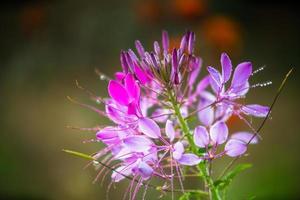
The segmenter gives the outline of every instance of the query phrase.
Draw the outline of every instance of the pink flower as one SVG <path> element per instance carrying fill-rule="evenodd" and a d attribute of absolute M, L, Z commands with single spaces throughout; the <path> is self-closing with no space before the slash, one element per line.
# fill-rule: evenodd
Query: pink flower
<path fill-rule="evenodd" d="M 226 153 L 228 156 L 233 157 L 240 156 L 246 152 L 248 143 L 253 144 L 258 142 L 257 136 L 251 133 L 245 132 L 240 132 L 232 134 L 232 135 L 228 141 L 228 128 L 225 122 L 219 121 L 210 126 L 209 130 L 203 126 L 196 126 L 194 133 L 194 140 L 195 144 L 199 147 L 209 149 L 205 158 L 210 159 L 216 158 L 221 156 Z M 217 147 L 226 142 L 225 146 L 225 150 L 220 153 L 217 153 Z"/>
<path fill-rule="evenodd" d="M 120 55 L 122 70 L 116 73 L 114 79 L 110 79 L 108 83 L 108 98 L 92 97 L 104 105 L 106 111 L 102 111 L 97 108 L 83 104 L 80 104 L 95 111 L 103 117 L 107 117 L 112 123 L 107 126 L 100 126 L 96 129 L 96 141 L 104 143 L 105 147 L 93 155 L 94 159 L 98 160 L 111 171 L 112 182 L 118 182 L 124 179 L 130 179 L 131 183 L 128 190 L 132 193 L 131 199 L 135 199 L 139 188 L 146 185 L 152 177 L 158 177 L 169 183 L 172 190 L 174 178 L 178 178 L 181 186 L 183 177 L 182 168 L 189 166 L 198 172 L 200 164 L 227 155 L 231 157 L 237 157 L 243 155 L 247 150 L 248 144 L 254 144 L 258 142 L 257 133 L 252 133 L 245 131 L 230 134 L 226 122 L 231 115 L 235 114 L 244 120 L 249 127 L 253 129 L 251 123 L 244 119 L 243 115 L 258 117 L 267 117 L 270 108 L 256 104 L 242 104 L 237 101 L 244 97 L 251 88 L 249 80 L 253 73 L 251 62 L 241 62 L 234 70 L 230 59 L 226 53 L 221 54 L 221 73 L 211 66 L 207 67 L 208 74 L 199 80 L 199 76 L 202 68 L 202 59 L 195 55 L 195 33 L 187 31 L 181 40 L 180 47 L 171 49 L 168 33 L 163 30 L 161 44 L 154 42 L 152 51 L 147 51 L 139 40 L 135 41 L 136 53 L 132 50 L 122 51 Z M 191 126 L 188 120 L 195 115 L 199 117 Z M 103 174 L 107 174 L 104 168 L 99 171 L 98 177 Z M 194 132 L 189 131 L 194 128 Z"/>
<path fill-rule="evenodd" d="M 235 102 L 235 100 L 246 97 L 245 96 L 248 92 L 250 88 L 249 79 L 252 74 L 252 66 L 251 62 L 243 62 L 237 65 L 234 71 L 232 78 L 230 87 L 227 90 L 225 86 L 231 77 L 232 71 L 232 64 L 230 59 L 226 53 L 223 53 L 221 56 L 222 73 L 210 66 L 207 69 L 210 75 L 210 84 L 216 96 L 214 100 L 216 102 L 218 102 L 217 106 L 222 107 L 223 113 L 225 115 L 229 115 L 233 113 L 237 114 L 242 113 L 247 115 L 251 115 L 257 117 L 265 117 L 269 111 L 269 107 L 255 104 L 247 105 L 242 105 Z M 211 101 L 213 99 L 207 99 L 207 101 Z"/>

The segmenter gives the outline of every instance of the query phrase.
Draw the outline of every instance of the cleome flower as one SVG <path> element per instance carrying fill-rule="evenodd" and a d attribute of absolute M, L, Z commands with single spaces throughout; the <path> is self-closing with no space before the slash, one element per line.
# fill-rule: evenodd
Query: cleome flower
<path fill-rule="evenodd" d="M 197 126 L 194 131 L 194 141 L 197 146 L 201 148 L 206 148 L 206 154 L 203 158 L 209 160 L 220 157 L 225 154 L 231 157 L 236 157 L 241 155 L 246 152 L 248 143 L 253 144 L 258 143 L 258 138 L 254 134 L 246 132 L 240 132 L 232 134 L 228 141 L 228 128 L 225 122 L 219 121 L 210 126 L 209 130 L 203 126 Z M 226 142 L 227 142 L 223 151 L 218 153 L 216 148 Z"/>
<path fill-rule="evenodd" d="M 199 112 L 198 113 L 199 120 L 205 125 L 211 125 L 214 119 L 221 119 L 226 121 L 230 116 L 234 114 L 245 120 L 242 114 L 249 116 L 260 117 L 266 117 L 269 111 L 269 107 L 256 104 L 249 104 L 245 105 L 241 104 L 238 100 L 244 98 L 248 92 L 251 87 L 249 81 L 252 74 L 252 66 L 251 62 L 243 62 L 237 65 L 234 71 L 231 82 L 230 86 L 226 89 L 226 85 L 230 79 L 232 74 L 232 65 L 231 61 L 229 57 L 226 53 L 222 53 L 221 58 L 222 74 L 216 69 L 210 66 L 207 69 L 209 73 L 209 82 L 212 89 L 213 93 L 206 91 L 200 92 L 200 98 L 198 108 Z M 248 126 L 250 124 L 247 122 Z M 211 106 L 208 105 L 215 105 Z"/>
<path fill-rule="evenodd" d="M 128 185 L 129 199 L 136 199 L 140 187 L 146 188 L 154 177 L 164 181 L 164 187 L 159 187 L 163 193 L 170 186 L 173 198 L 174 186 L 174 181 L 179 181 L 182 191 L 184 191 L 183 183 L 186 173 L 190 171 L 202 174 L 207 173 L 201 167 L 224 155 L 235 157 L 242 156 L 247 150 L 248 145 L 258 143 L 257 132 L 243 131 L 231 134 L 226 124 L 227 119 L 234 114 L 240 116 L 244 115 L 256 117 L 266 117 L 269 111 L 268 107 L 255 104 L 242 104 L 237 101 L 245 96 L 251 88 L 249 81 L 252 74 L 252 64 L 248 62 L 243 62 L 237 65 L 232 75 L 232 64 L 226 52 L 221 55 L 221 63 L 222 69 L 221 73 L 213 67 L 207 67 L 208 75 L 204 75 L 200 80 L 200 74 L 203 63 L 202 59 L 195 55 L 195 33 L 188 31 L 182 38 L 179 48 L 170 48 L 168 33 L 163 30 L 161 44 L 154 42 L 152 51 L 146 51 L 140 41 L 135 42 L 136 52 L 130 49 L 126 51 L 121 51 L 120 58 L 122 71 L 115 73 L 114 79 L 109 79 L 108 86 L 108 98 L 98 98 L 105 108 L 104 112 L 91 108 L 110 120 L 112 124 L 96 129 L 96 141 L 102 143 L 106 146 L 94 154 L 93 158 L 109 168 L 105 167 L 99 170 L 97 177 L 104 177 L 112 170 L 111 179 L 113 184 L 128 179 L 132 182 Z M 194 116 L 198 115 L 198 119 L 192 126 L 187 119 Z M 213 186 L 205 178 L 206 184 Z M 247 125 L 252 125 L 247 120 Z M 231 78 L 231 84 L 227 86 Z"/>

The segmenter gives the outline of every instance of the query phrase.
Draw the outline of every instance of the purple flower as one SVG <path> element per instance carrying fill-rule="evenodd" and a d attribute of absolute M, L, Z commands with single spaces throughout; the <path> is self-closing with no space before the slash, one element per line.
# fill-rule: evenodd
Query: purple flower
<path fill-rule="evenodd" d="M 194 141 L 197 146 L 203 148 L 207 147 L 210 145 L 215 146 L 223 144 L 227 139 L 228 135 L 228 128 L 225 122 L 219 121 L 212 125 L 208 131 L 206 127 L 202 126 L 199 126 L 195 128 L 194 133 Z"/>
<path fill-rule="evenodd" d="M 198 164 L 203 160 L 196 155 L 192 153 L 185 153 L 187 154 L 182 154 L 182 156 L 177 160 L 180 164 L 188 166 L 193 166 Z"/>
<path fill-rule="evenodd" d="M 184 145 L 180 142 L 178 142 L 174 144 L 172 151 L 172 155 L 173 157 L 179 164 L 189 166 L 193 166 L 198 164 L 203 160 L 200 158 L 196 155 L 192 153 L 184 153 Z"/>
<path fill-rule="evenodd" d="M 246 152 L 248 143 L 251 144 L 256 144 L 258 141 L 258 137 L 253 134 L 246 132 L 240 132 L 233 134 L 225 146 L 225 151 L 228 156 L 234 157 L 239 156 L 245 153 Z"/>
<path fill-rule="evenodd" d="M 108 166 L 111 171 L 112 182 L 118 182 L 124 179 L 131 179 L 128 190 L 131 194 L 131 199 L 135 199 L 137 192 L 142 185 L 146 186 L 151 177 L 158 177 L 170 183 L 171 191 L 174 186 L 173 181 L 177 177 L 181 186 L 184 174 L 182 169 L 188 166 L 199 173 L 199 163 L 207 164 L 206 160 L 211 161 L 224 155 L 235 157 L 243 155 L 247 150 L 248 144 L 256 144 L 258 140 L 257 134 L 244 131 L 230 134 L 226 122 L 231 115 L 235 114 L 245 121 L 248 126 L 253 129 L 252 124 L 243 118 L 244 115 L 258 117 L 267 117 L 270 108 L 257 104 L 241 104 L 239 99 L 244 98 L 251 87 L 249 81 L 252 74 L 252 64 L 248 62 L 241 62 L 234 70 L 230 58 L 224 52 L 221 56 L 221 72 L 211 66 L 207 67 L 208 73 L 199 78 L 203 62 L 201 58 L 195 55 L 195 33 L 188 31 L 183 35 L 179 48 L 171 48 L 168 33 L 163 30 L 161 43 L 154 41 L 153 50 L 147 51 L 139 40 L 134 41 L 136 50 L 121 51 L 120 56 L 122 71 L 116 72 L 113 79 L 109 79 L 108 86 L 108 98 L 97 97 L 88 92 L 92 99 L 99 104 L 103 104 L 104 111 L 92 106 L 79 104 L 99 113 L 101 117 L 107 117 L 111 122 L 109 126 L 99 126 L 93 129 L 96 133 L 96 141 L 103 143 L 105 147 L 93 154 L 93 158 Z M 196 127 L 187 120 L 197 114 Z M 103 167 L 97 177 L 108 174 Z M 212 88 L 212 92 L 208 91 L 208 86 Z"/>
<path fill-rule="evenodd" d="M 156 138 L 154 139 L 161 137 L 160 127 L 154 122 L 154 120 L 147 118 L 143 118 L 139 119 L 139 124 L 138 122 L 139 129 L 141 132 L 151 138 Z"/>
<path fill-rule="evenodd" d="M 216 69 L 210 66 L 207 69 L 210 75 L 210 84 L 215 94 L 215 98 L 212 102 L 212 98 L 206 98 L 205 101 L 211 103 L 215 102 L 218 104 L 215 106 L 219 107 L 219 112 L 221 109 L 223 117 L 226 119 L 232 114 L 240 115 L 240 113 L 257 117 L 265 117 L 270 109 L 266 106 L 263 106 L 255 104 L 245 105 L 240 104 L 236 102 L 237 99 L 244 98 L 248 92 L 250 88 L 249 79 L 252 74 L 252 64 L 249 62 L 243 62 L 237 65 L 234 71 L 232 78 L 230 87 L 227 90 L 226 83 L 230 80 L 232 73 L 232 64 L 230 59 L 226 53 L 222 53 L 221 58 L 222 74 Z"/>
<path fill-rule="evenodd" d="M 133 135 L 135 136 L 131 136 L 124 139 L 124 144 L 130 149 L 135 152 L 143 152 L 143 151 L 151 149 L 152 146 L 154 145 L 152 141 L 148 138 L 144 136 L 138 135 Z"/>
<path fill-rule="evenodd" d="M 255 144 L 259 141 L 256 135 L 246 132 L 239 132 L 232 135 L 228 141 L 228 128 L 226 124 L 222 121 L 218 121 L 211 126 L 209 130 L 203 126 L 199 126 L 195 128 L 194 133 L 194 140 L 195 144 L 199 147 L 208 149 L 207 155 L 203 158 L 210 159 L 219 157 L 223 155 L 223 154 L 227 154 L 228 156 L 233 157 L 240 156 L 246 152 L 248 143 L 251 144 Z M 226 142 L 225 149 L 222 153 L 217 153 L 217 147 Z"/>
<path fill-rule="evenodd" d="M 222 53 L 221 58 L 222 74 L 219 73 L 219 71 L 212 67 L 208 67 L 207 69 L 210 75 L 210 81 L 212 88 L 217 95 L 218 100 L 219 99 L 225 98 L 234 99 L 239 98 L 247 93 L 249 88 L 249 81 L 248 83 L 249 78 L 252 73 L 252 64 L 249 62 L 245 62 L 241 63 L 237 66 L 235 70 L 232 78 L 231 85 L 226 91 L 225 86 L 226 82 L 227 83 L 231 76 L 232 70 L 232 64 L 230 59 L 226 53 Z"/>
<path fill-rule="evenodd" d="M 153 172 L 153 168 L 146 162 L 140 159 L 138 159 L 134 162 L 132 162 L 117 168 L 112 174 L 111 177 L 114 182 L 118 182 L 122 180 L 127 176 L 133 175 L 142 177 L 142 179 L 146 180 L 150 178 Z"/>

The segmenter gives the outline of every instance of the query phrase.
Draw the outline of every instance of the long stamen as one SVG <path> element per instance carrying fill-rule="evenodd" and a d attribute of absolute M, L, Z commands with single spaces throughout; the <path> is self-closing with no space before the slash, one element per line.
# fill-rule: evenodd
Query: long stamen
<path fill-rule="evenodd" d="M 259 68 L 252 72 L 254 73 L 251 74 L 252 76 L 258 73 L 259 72 L 263 71 L 266 67 L 267 66 L 263 66 Z"/>
<path fill-rule="evenodd" d="M 259 83 L 252 85 L 251 84 L 251 88 L 262 87 L 264 87 L 272 84 L 272 81 L 266 81 L 268 82 Z"/>
<path fill-rule="evenodd" d="M 89 109 L 94 111 L 103 116 L 108 117 L 106 113 L 92 106 L 85 104 L 79 102 L 73 99 L 69 96 L 67 96 L 67 99 L 74 103 Z"/>
<path fill-rule="evenodd" d="M 100 70 L 96 68 L 95 71 L 95 72 L 99 77 L 100 81 L 101 80 L 109 81 L 113 79 L 111 78 L 105 74 L 100 71 Z"/>

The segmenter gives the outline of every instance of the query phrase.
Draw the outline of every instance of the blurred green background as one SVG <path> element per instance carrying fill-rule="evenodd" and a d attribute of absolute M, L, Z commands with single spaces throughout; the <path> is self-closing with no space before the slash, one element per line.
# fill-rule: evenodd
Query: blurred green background
<path fill-rule="evenodd" d="M 109 75 L 120 69 L 119 60 L 120 49 L 134 48 L 134 39 L 140 39 L 147 48 L 152 48 L 152 42 L 160 39 L 161 29 L 169 30 L 172 45 L 176 45 L 181 35 L 188 29 L 195 31 L 197 35 L 197 50 L 204 60 L 204 65 L 219 65 L 219 56 L 222 51 L 228 52 L 235 64 L 244 60 L 251 60 L 256 68 L 266 65 L 266 69 L 255 76 L 254 83 L 272 80 L 274 84 L 269 87 L 256 89 L 249 94 L 249 101 L 265 104 L 270 103 L 282 78 L 292 66 L 295 70 L 272 113 L 272 119 L 268 121 L 262 132 L 263 138 L 260 144 L 250 148 L 250 156 L 239 161 L 252 162 L 254 167 L 238 176 L 230 188 L 229 199 L 248 199 L 252 197 L 259 199 L 297 199 L 300 195 L 299 123 L 297 116 L 299 112 L 299 91 L 298 66 L 300 62 L 300 14 L 291 0 L 278 3 L 270 1 L 247 0 L 243 1 L 190 0 L 98 1 L 94 0 L 84 1 L 59 0 L 55 1 L 12 0 L 1 3 L 0 18 L 1 25 L 0 40 L 1 51 L 0 56 L 1 65 L 0 82 L 1 133 L 0 142 L 0 199 L 104 199 L 107 186 L 101 187 L 99 183 L 92 183 L 96 173 L 93 168 L 83 169 L 87 161 L 62 153 L 63 148 L 72 149 L 88 153 L 92 153 L 100 148 L 99 144 L 93 143 L 82 144 L 82 140 L 94 138 L 94 134 L 68 129 L 67 125 L 90 127 L 103 124 L 103 120 L 94 113 L 70 102 L 65 97 L 69 95 L 83 102 L 89 102 L 88 96 L 74 86 L 76 80 L 99 95 L 106 96 L 106 85 L 100 81 L 94 72 L 95 67 Z M 127 182 L 110 193 L 110 199 L 122 199 Z M 150 191 L 146 199 L 156 199 L 159 195 Z M 223 167 L 226 162 L 219 162 L 219 170 Z M 108 177 L 105 184 L 109 183 Z"/>

